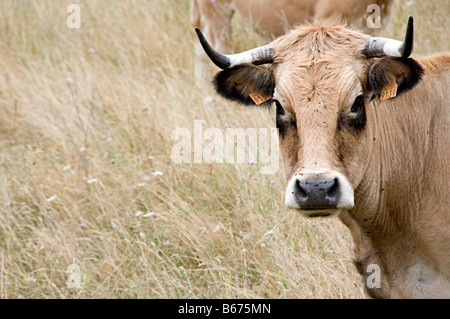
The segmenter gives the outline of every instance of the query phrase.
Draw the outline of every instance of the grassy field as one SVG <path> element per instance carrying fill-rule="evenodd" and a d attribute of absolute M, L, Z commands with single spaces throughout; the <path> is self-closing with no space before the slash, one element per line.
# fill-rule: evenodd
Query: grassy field
<path fill-rule="evenodd" d="M 193 53 L 194 33 L 189 21 L 189 1 L 171 0 L 108 1 L 104 0 L 77 1 L 81 8 L 81 29 L 69 29 L 66 25 L 68 0 L 1 0 L 0 5 L 0 298 L 366 298 L 360 279 L 353 266 L 350 235 L 338 219 L 306 219 L 284 208 L 285 179 L 283 169 L 274 175 L 259 174 L 258 165 L 174 164 L 170 157 L 173 144 L 171 133 L 177 127 L 193 128 L 194 120 L 205 120 L 203 127 L 275 127 L 274 114 L 240 107 L 220 99 L 210 85 L 196 86 L 193 75 Z M 409 15 L 414 15 L 416 29 L 415 54 L 420 55 L 449 50 L 448 32 L 450 11 L 448 0 L 430 1 L 397 1 L 392 23 L 382 34 L 401 39 Z M 236 49 L 245 49 L 262 41 L 235 20 L 237 30 L 245 31 L 233 35 Z M 71 263 L 81 268 L 81 289 L 69 289 L 67 285 Z"/>

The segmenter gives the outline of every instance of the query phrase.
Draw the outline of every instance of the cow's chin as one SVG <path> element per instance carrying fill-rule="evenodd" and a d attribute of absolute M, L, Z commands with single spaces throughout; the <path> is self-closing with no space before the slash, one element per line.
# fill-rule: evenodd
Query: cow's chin
<path fill-rule="evenodd" d="M 311 210 L 295 209 L 299 212 L 305 217 L 310 218 L 323 217 L 321 218 L 337 216 L 341 211 L 340 209 L 333 209 L 315 210 Z"/>

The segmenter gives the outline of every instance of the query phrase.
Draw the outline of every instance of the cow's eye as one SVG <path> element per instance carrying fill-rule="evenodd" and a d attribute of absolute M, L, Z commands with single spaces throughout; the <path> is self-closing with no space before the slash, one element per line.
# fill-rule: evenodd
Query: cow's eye
<path fill-rule="evenodd" d="M 357 96 L 347 115 L 341 114 L 338 119 L 338 123 L 341 127 L 346 126 L 354 129 L 355 133 L 361 131 L 365 126 L 366 120 L 366 116 L 364 104 L 364 99 L 368 97 L 361 94 Z"/>
<path fill-rule="evenodd" d="M 276 107 L 276 126 L 279 130 L 280 136 L 284 136 L 288 130 L 292 129 L 290 128 L 295 128 L 297 124 L 295 115 L 294 115 L 288 111 L 285 111 L 280 102 L 274 99 L 273 102 L 275 103 Z"/>
<path fill-rule="evenodd" d="M 355 100 L 350 110 L 350 113 L 357 114 L 361 112 L 361 111 L 364 107 L 364 100 L 363 100 L 365 96 L 361 95 L 359 95 Z"/>
<path fill-rule="evenodd" d="M 285 113 L 285 111 L 281 105 L 279 101 L 275 100 L 276 108 L 276 114 L 279 115 L 284 115 Z"/>

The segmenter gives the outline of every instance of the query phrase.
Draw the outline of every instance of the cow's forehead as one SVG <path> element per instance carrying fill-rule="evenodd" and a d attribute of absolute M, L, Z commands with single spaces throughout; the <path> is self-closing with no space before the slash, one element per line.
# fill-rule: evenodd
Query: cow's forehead
<path fill-rule="evenodd" d="M 324 104 L 331 108 L 337 110 L 345 108 L 353 102 L 357 95 L 364 93 L 363 83 L 365 83 L 365 65 L 360 63 L 350 64 L 341 63 L 339 70 L 334 70 L 324 65 L 317 65 L 307 68 L 296 65 L 292 63 L 285 63 L 278 66 L 274 71 L 274 75 L 276 79 L 276 84 L 274 98 L 278 99 L 290 112 L 297 112 L 302 106 L 317 105 Z"/>
<path fill-rule="evenodd" d="M 364 46 L 365 36 L 357 32 L 351 31 L 338 26 L 332 27 L 317 27 L 299 28 L 274 41 L 271 46 L 275 49 L 276 55 L 274 70 L 274 74 L 276 86 L 275 94 L 277 98 L 285 99 L 290 104 L 302 105 L 308 102 L 313 102 L 314 99 L 323 103 L 331 103 L 330 106 L 344 106 L 351 102 L 363 89 L 362 84 L 365 80 L 367 65 L 367 61 L 361 53 Z"/>

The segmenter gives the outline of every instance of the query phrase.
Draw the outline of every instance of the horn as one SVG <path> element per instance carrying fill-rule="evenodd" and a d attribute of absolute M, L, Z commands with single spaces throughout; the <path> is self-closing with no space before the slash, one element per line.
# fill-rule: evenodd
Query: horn
<path fill-rule="evenodd" d="M 387 38 L 379 37 L 368 37 L 367 36 L 363 53 L 367 57 L 381 57 L 386 56 L 406 58 L 409 57 L 412 52 L 413 48 L 413 39 L 414 33 L 413 22 L 413 18 L 414 17 L 410 16 L 408 21 L 406 33 L 405 38 L 403 42 Z"/>
<path fill-rule="evenodd" d="M 258 65 L 268 63 L 272 63 L 275 51 L 267 46 L 263 46 L 259 47 L 243 52 L 236 54 L 228 55 L 217 52 L 207 41 L 202 33 L 199 28 L 195 28 L 197 35 L 202 46 L 204 50 L 208 56 L 212 61 L 217 66 L 222 69 L 228 69 L 240 64 L 247 63 L 252 63 Z"/>

